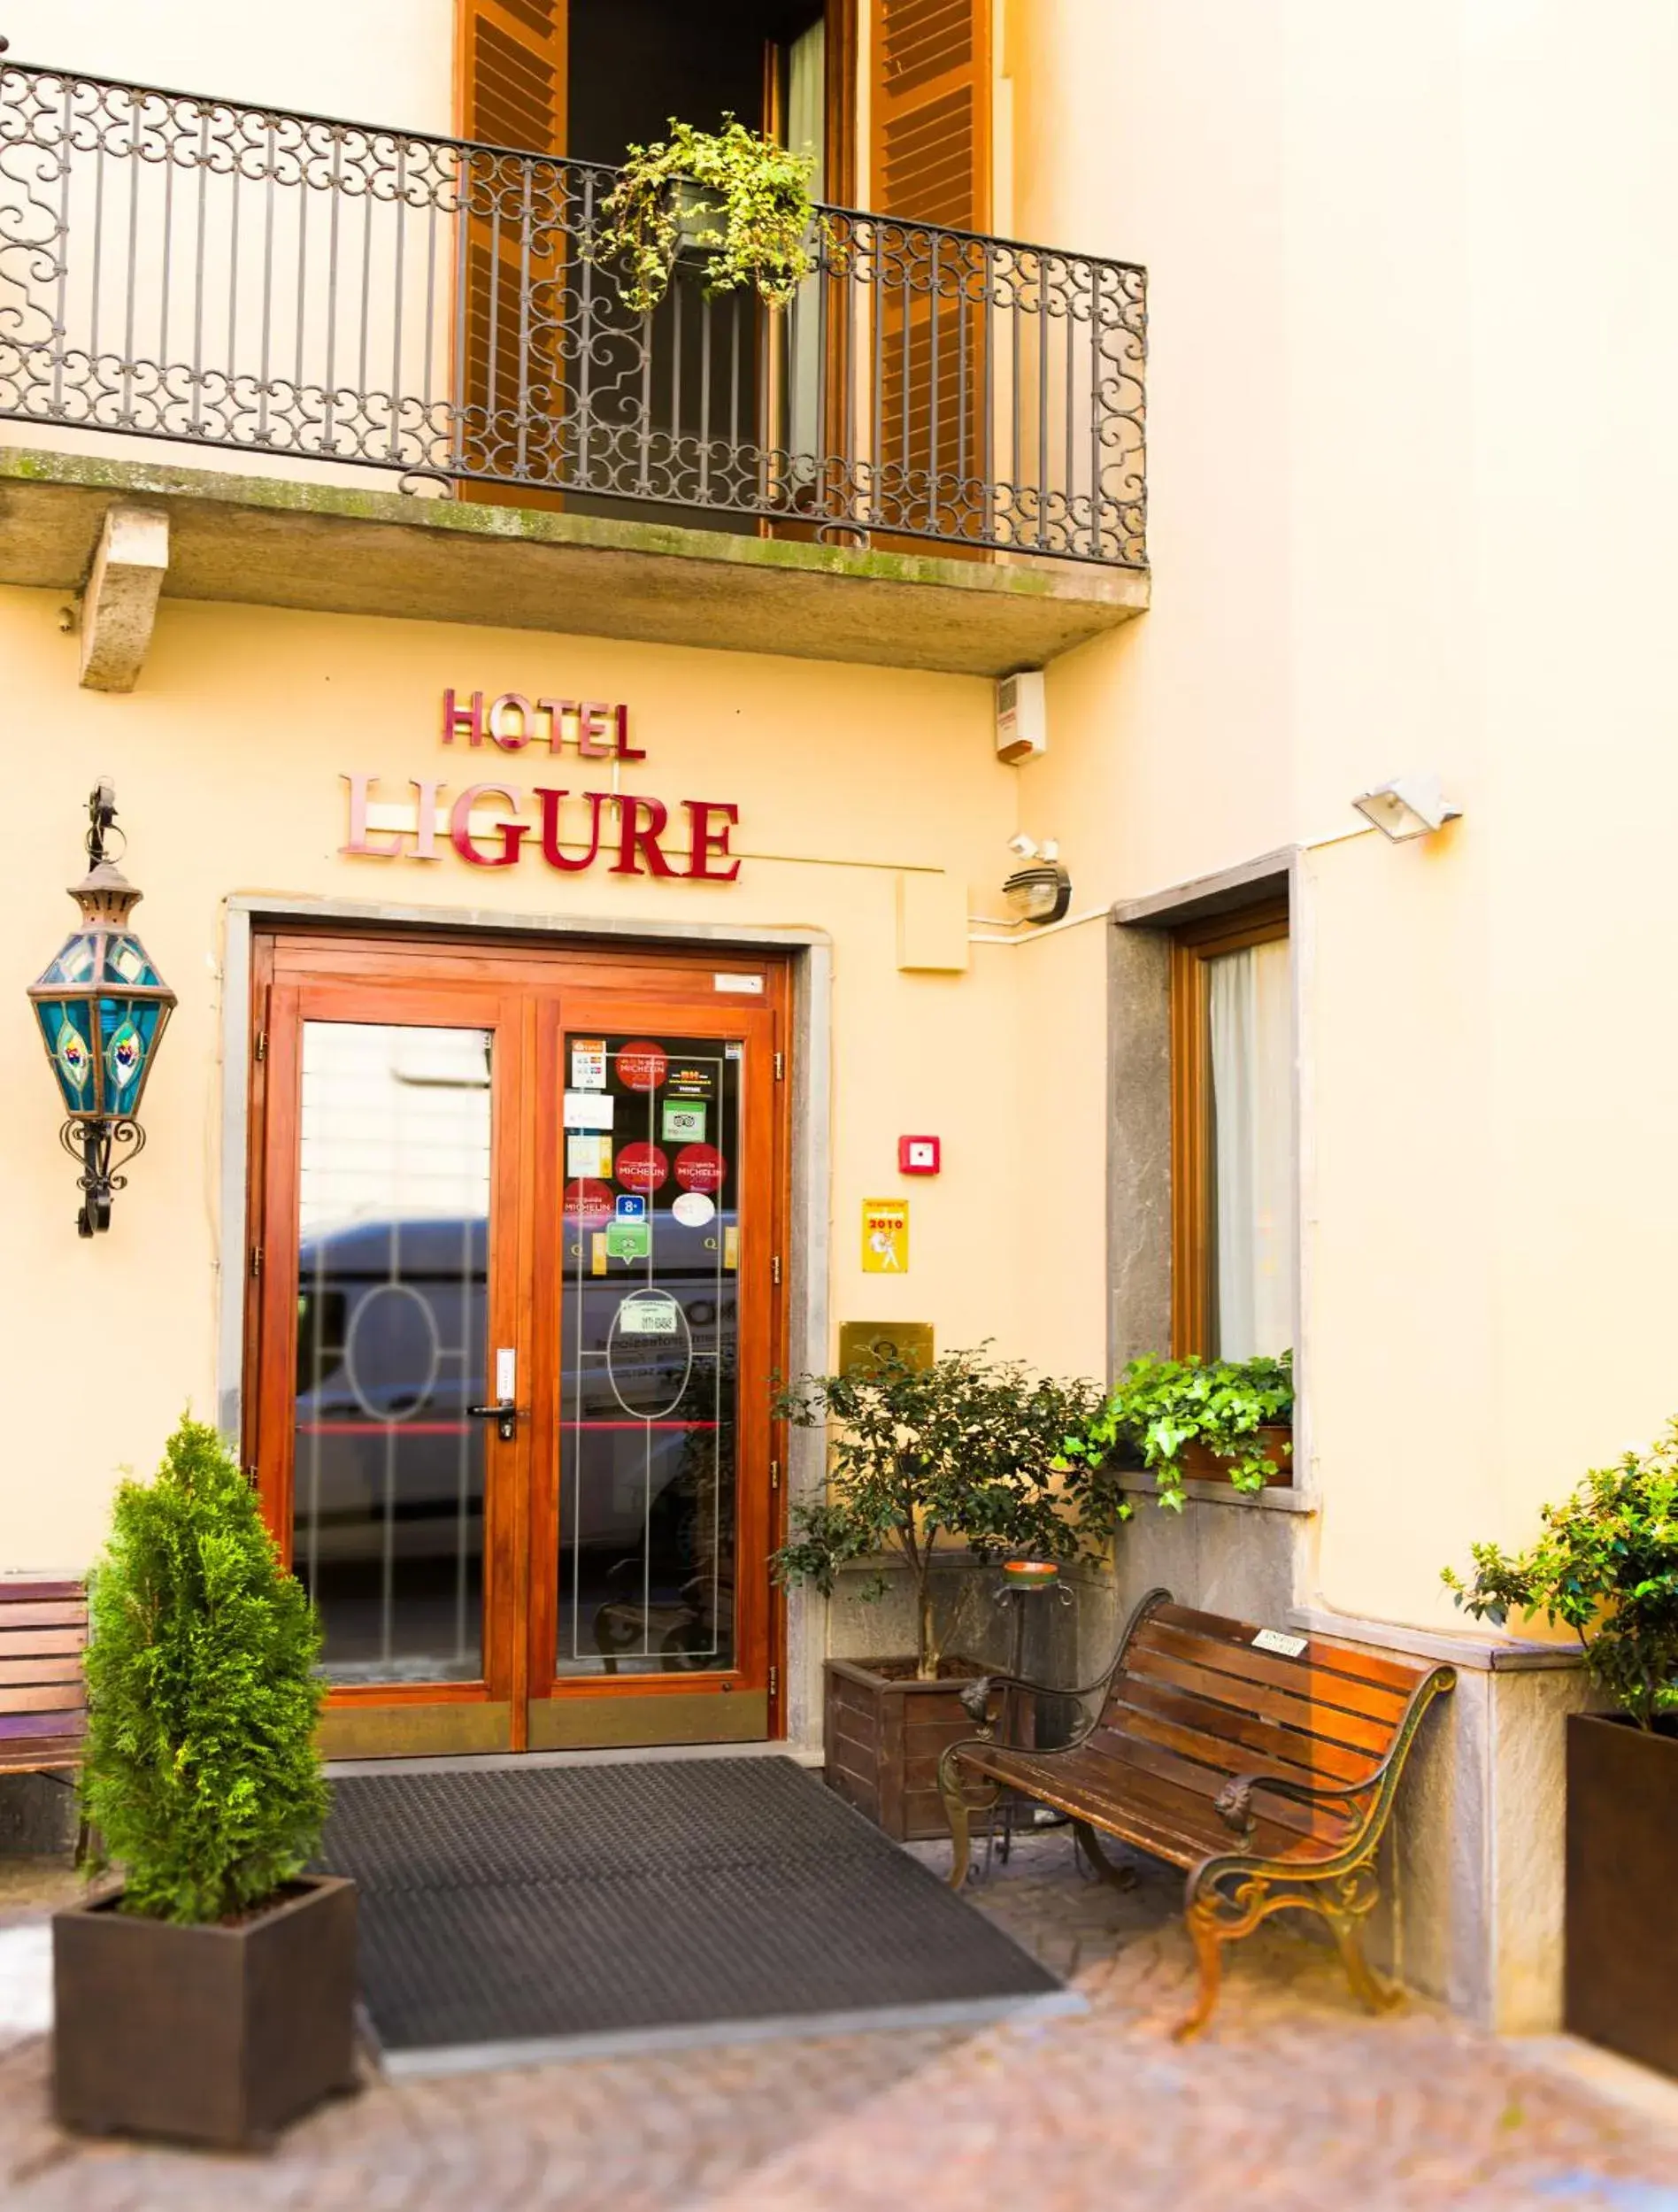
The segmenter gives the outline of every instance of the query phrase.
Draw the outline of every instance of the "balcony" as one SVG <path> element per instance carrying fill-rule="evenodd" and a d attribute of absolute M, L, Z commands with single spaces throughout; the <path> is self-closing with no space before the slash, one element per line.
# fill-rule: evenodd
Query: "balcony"
<path fill-rule="evenodd" d="M 0 412 L 41 450 L 0 458 L 12 542 L 0 571 L 10 581 L 72 584 L 86 566 L 86 530 L 115 493 L 168 506 L 179 550 L 166 589 L 181 595 L 443 616 L 990 672 L 1043 659 L 1146 605 L 1143 434 L 1145 276 L 1128 264 L 824 207 L 812 227 L 812 271 L 784 309 L 706 289 L 704 268 L 680 259 L 658 308 L 632 313 L 597 246 L 613 169 L 8 65 L 0 69 Z"/>

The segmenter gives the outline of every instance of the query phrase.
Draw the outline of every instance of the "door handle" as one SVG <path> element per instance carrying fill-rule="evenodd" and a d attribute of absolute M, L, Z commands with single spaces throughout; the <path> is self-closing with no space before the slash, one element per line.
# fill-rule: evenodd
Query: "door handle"
<path fill-rule="evenodd" d="M 499 1439 L 507 1443 L 514 1440 L 516 1421 L 524 1410 L 510 1400 L 501 1400 L 494 1403 L 466 1406 L 465 1412 L 469 1418 L 496 1422 Z"/>
<path fill-rule="evenodd" d="M 503 1346 L 496 1348 L 494 1363 L 496 1402 L 466 1406 L 466 1412 L 469 1418 L 496 1421 L 499 1440 L 511 1443 L 514 1440 L 516 1421 L 521 1410 L 515 1403 L 517 1354 L 514 1347 Z"/>

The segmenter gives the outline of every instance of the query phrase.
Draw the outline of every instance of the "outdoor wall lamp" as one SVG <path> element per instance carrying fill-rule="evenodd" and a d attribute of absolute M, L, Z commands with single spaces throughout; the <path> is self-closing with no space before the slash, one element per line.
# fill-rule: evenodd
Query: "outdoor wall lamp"
<path fill-rule="evenodd" d="M 142 1093 L 175 999 L 129 924 L 129 914 L 142 894 L 127 882 L 104 849 L 117 813 L 112 785 L 102 780 L 89 796 L 86 848 L 91 866 L 82 882 L 68 890 L 81 909 L 81 923 L 28 993 L 68 1115 L 59 1133 L 65 1150 L 82 1165 L 78 1232 L 84 1238 L 108 1229 L 112 1194 L 127 1183 L 114 1165 L 126 1166 L 143 1146 L 144 1134 L 137 1117 Z"/>
<path fill-rule="evenodd" d="M 1461 810 L 1445 800 L 1438 775 L 1407 775 L 1356 797 L 1351 805 L 1390 840 L 1398 843 L 1430 834 L 1460 815 Z"/>
<path fill-rule="evenodd" d="M 1058 859 L 1058 844 L 1053 840 L 1038 841 L 1020 832 L 1008 840 L 1009 850 L 1025 864 L 1006 878 L 1003 889 L 1013 921 L 1041 925 L 1061 920 L 1069 909 L 1072 886 L 1069 873 Z"/>

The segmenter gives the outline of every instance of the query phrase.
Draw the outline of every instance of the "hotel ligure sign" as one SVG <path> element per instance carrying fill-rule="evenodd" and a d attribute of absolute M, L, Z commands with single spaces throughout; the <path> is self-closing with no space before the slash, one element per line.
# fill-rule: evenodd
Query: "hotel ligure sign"
<path fill-rule="evenodd" d="M 669 800 L 619 789 L 622 765 L 645 761 L 647 752 L 632 745 L 627 704 L 505 693 L 491 698 L 449 690 L 443 691 L 440 744 L 463 758 L 453 776 L 413 777 L 404 786 L 366 771 L 346 771 L 348 832 L 341 854 L 361 860 L 441 862 L 450 852 L 473 868 L 510 868 L 528 861 L 571 875 L 598 868 L 613 875 L 726 883 L 737 880 L 741 862 L 730 849 L 739 810 L 733 803 L 688 798 Z M 498 753 L 518 763 L 519 782 L 479 773 Z"/>

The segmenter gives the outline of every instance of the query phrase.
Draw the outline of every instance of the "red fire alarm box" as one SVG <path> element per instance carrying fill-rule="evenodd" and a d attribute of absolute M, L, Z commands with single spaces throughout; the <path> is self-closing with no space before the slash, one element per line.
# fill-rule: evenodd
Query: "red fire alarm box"
<path fill-rule="evenodd" d="M 898 1156 L 899 1171 L 905 1175 L 937 1175 L 941 1168 L 941 1141 L 936 1136 L 904 1136 L 899 1137 Z"/>

